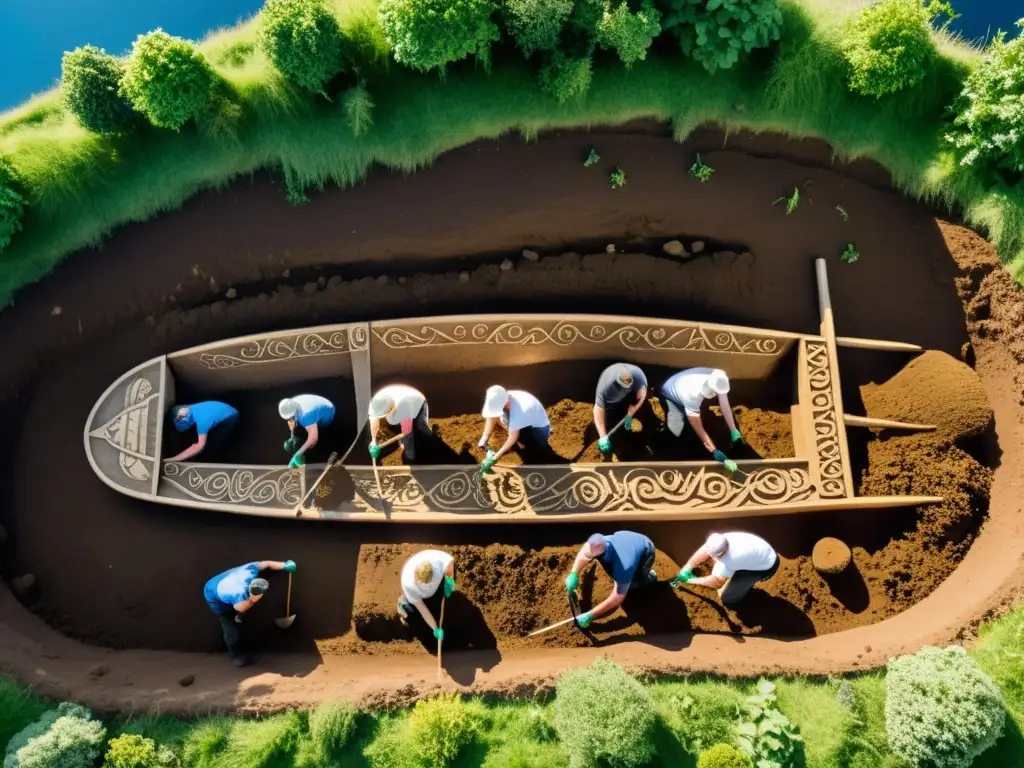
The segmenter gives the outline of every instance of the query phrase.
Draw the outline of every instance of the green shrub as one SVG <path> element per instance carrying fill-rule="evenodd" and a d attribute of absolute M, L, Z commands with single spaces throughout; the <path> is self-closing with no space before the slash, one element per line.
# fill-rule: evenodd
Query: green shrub
<path fill-rule="evenodd" d="M 997 171 L 1014 184 L 1024 175 L 1024 33 L 1009 43 L 1005 43 L 1005 34 L 1000 32 L 994 39 L 988 51 L 967 77 L 963 90 L 954 104 L 956 115 L 953 129 L 946 138 L 962 152 L 961 164 L 965 166 L 978 166 Z M 1024 30 L 1024 18 L 1016 23 Z"/>
<path fill-rule="evenodd" d="M 588 768 L 602 763 L 620 768 L 643 765 L 653 757 L 654 749 L 651 737 L 655 721 L 654 707 L 649 693 L 641 684 L 613 662 L 602 657 L 589 667 L 566 672 L 557 683 L 555 704 L 555 728 L 568 756 L 571 768 Z"/>
<path fill-rule="evenodd" d="M 363 751 L 364 756 L 372 768 L 413 768 L 416 764 L 415 748 L 409 736 L 408 721 L 399 719 L 381 719 L 378 725 L 377 730 L 372 740 Z"/>
<path fill-rule="evenodd" d="M 446 694 L 431 699 L 418 701 L 412 711 L 409 724 L 410 736 L 417 749 L 420 764 L 428 768 L 443 768 L 455 759 L 462 748 L 469 744 L 477 735 L 477 724 L 474 717 L 458 694 Z"/>
<path fill-rule="evenodd" d="M 257 38 L 260 47 L 277 69 L 289 80 L 310 91 L 323 93 L 326 83 L 342 69 L 342 35 L 338 22 L 322 0 L 268 0 L 263 9 Z"/>
<path fill-rule="evenodd" d="M 790 721 L 778 708 L 775 692 L 776 685 L 767 679 L 758 682 L 757 693 L 747 697 L 743 707 L 744 714 L 737 726 L 737 741 L 741 749 L 758 768 L 786 768 L 796 762 L 800 753 L 802 739 Z"/>
<path fill-rule="evenodd" d="M 498 28 L 491 18 L 496 8 L 494 0 L 382 0 L 379 9 L 379 18 L 386 40 L 392 48 L 396 61 L 418 70 L 444 69 L 447 63 L 461 60 L 470 55 L 475 55 L 488 64 L 490 44 L 500 39 Z"/>
<path fill-rule="evenodd" d="M 550 55 L 546 64 L 541 70 L 539 78 L 542 90 L 552 96 L 562 104 L 576 98 L 582 98 L 588 90 L 592 79 L 591 58 L 587 56 L 579 59 L 571 59 L 560 51 L 556 51 Z"/>
<path fill-rule="evenodd" d="M 504 25 L 524 55 L 529 58 L 534 52 L 554 50 L 558 44 L 560 35 L 573 10 L 574 5 L 573 0 L 505 0 L 503 7 Z"/>
<path fill-rule="evenodd" d="M 880 97 L 913 87 L 925 78 L 927 60 L 937 54 L 930 33 L 931 12 L 924 7 L 921 0 L 883 0 L 864 9 L 852 22 L 844 40 L 844 56 L 850 69 L 849 86 L 852 91 L 869 96 Z"/>
<path fill-rule="evenodd" d="M 713 73 L 720 69 L 729 69 L 739 61 L 741 54 L 765 47 L 779 39 L 783 21 L 778 0 L 665 0 L 666 6 L 662 27 L 673 32 L 678 37 L 683 53 L 702 64 L 708 72 Z"/>
<path fill-rule="evenodd" d="M 742 752 L 729 744 L 717 744 L 700 754 L 697 763 L 697 768 L 752 768 L 751 760 Z"/>
<path fill-rule="evenodd" d="M 121 93 L 128 98 L 136 110 L 144 114 L 153 125 L 178 130 L 187 122 L 203 112 L 216 76 L 200 52 L 188 41 L 171 36 L 159 29 L 138 37 L 133 46 L 121 87 Z"/>
<path fill-rule="evenodd" d="M 620 59 L 627 68 L 637 61 L 644 59 L 654 39 L 661 31 L 661 14 L 646 0 L 636 14 L 630 11 L 627 3 L 623 0 L 614 8 L 606 11 L 597 28 L 597 39 L 602 48 L 614 50 L 618 53 Z"/>
<path fill-rule="evenodd" d="M 606 0 L 575 0 L 572 12 L 564 28 L 558 48 L 567 58 L 577 60 L 591 57 L 596 49 L 598 27 L 604 16 L 606 8 Z"/>
<path fill-rule="evenodd" d="M 317 765 L 328 765 L 333 754 L 345 746 L 354 733 L 359 710 L 351 705 L 343 702 L 330 702 L 322 704 L 309 714 L 308 723 L 309 737 Z"/>
<path fill-rule="evenodd" d="M 685 685 L 682 692 L 676 692 L 676 685 L 655 688 L 656 708 L 665 725 L 687 752 L 698 754 L 718 743 L 734 743 L 736 735 L 736 718 L 745 697 L 737 688 L 724 684 Z"/>
<path fill-rule="evenodd" d="M 540 743 L 527 740 L 516 740 L 507 742 L 500 747 L 488 752 L 481 768 L 561 768 L 566 765 L 566 758 L 560 746 L 556 743 Z"/>
<path fill-rule="evenodd" d="M 104 760 L 104 768 L 151 768 L 157 763 L 157 751 L 155 742 L 151 739 L 135 734 L 125 734 L 110 740 Z"/>
<path fill-rule="evenodd" d="M 191 731 L 183 749 L 182 761 L 185 766 L 205 766 L 214 761 L 228 746 L 228 733 L 229 721 L 223 720 L 210 720 L 199 724 L 196 728 Z"/>
<path fill-rule="evenodd" d="M 57 709 L 46 712 L 34 723 L 28 726 L 12 738 L 6 748 L 3 768 L 92 768 L 102 753 L 106 735 L 105 729 L 101 723 L 91 719 L 91 713 L 82 706 L 63 702 Z"/>
<path fill-rule="evenodd" d="M 10 242 L 14 235 L 22 229 L 22 222 L 28 203 L 21 177 L 9 159 L 0 155 L 0 253 L 4 250 Z"/>
<path fill-rule="evenodd" d="M 368 131 L 373 126 L 373 116 L 374 102 L 370 94 L 362 83 L 361 83 L 346 92 L 342 100 L 342 106 L 345 112 L 345 119 L 354 136 L 360 136 Z"/>
<path fill-rule="evenodd" d="M 892 752 L 913 763 L 936 768 L 966 768 L 1002 736 L 1006 717 L 1003 699 L 997 686 L 967 655 L 962 647 L 952 646 L 944 649 L 927 646 L 913 655 L 891 659 L 887 666 L 885 709 L 885 729 Z"/>
<path fill-rule="evenodd" d="M 87 130 L 103 134 L 113 134 L 125 132 L 137 122 L 138 116 L 127 99 L 119 91 L 126 65 L 123 61 L 94 46 L 85 46 L 63 54 L 62 62 L 61 89 L 65 106 Z"/>

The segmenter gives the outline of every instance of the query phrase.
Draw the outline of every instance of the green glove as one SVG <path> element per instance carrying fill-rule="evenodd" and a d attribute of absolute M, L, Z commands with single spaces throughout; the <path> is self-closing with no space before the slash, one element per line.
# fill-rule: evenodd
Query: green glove
<path fill-rule="evenodd" d="M 579 575 L 575 572 L 570 572 L 565 581 L 565 584 L 568 592 L 575 592 L 578 587 L 579 583 Z"/>
<path fill-rule="evenodd" d="M 742 440 L 742 435 L 738 429 L 734 429 L 731 433 L 731 438 L 732 444 Z"/>
<path fill-rule="evenodd" d="M 598 443 L 598 447 L 601 452 L 605 452 L 609 451 L 611 446 L 611 442 L 610 437 L 604 436 L 599 439 Z"/>
<path fill-rule="evenodd" d="M 455 581 L 453 577 L 445 577 L 444 582 L 444 594 L 445 598 L 450 598 L 452 594 L 456 591 L 456 585 Z"/>
<path fill-rule="evenodd" d="M 592 621 L 592 617 L 590 612 L 586 612 L 577 618 L 577 624 L 581 629 L 585 629 L 589 627 Z"/>
<path fill-rule="evenodd" d="M 298 446 L 297 440 L 293 434 L 285 441 L 283 445 L 283 449 L 287 452 L 293 452 Z"/>
<path fill-rule="evenodd" d="M 376 443 L 374 442 L 369 445 L 369 453 L 372 459 L 376 460 L 380 457 L 381 453 L 381 447 Z"/>
<path fill-rule="evenodd" d="M 444 634 L 442 627 L 438 627 L 433 630 L 433 634 L 436 640 L 443 642 Z"/>
<path fill-rule="evenodd" d="M 738 466 L 736 462 L 730 459 L 726 459 L 723 463 L 727 471 L 731 473 L 735 473 L 738 469 Z"/>
<path fill-rule="evenodd" d="M 484 459 L 481 465 L 481 471 L 486 472 L 490 470 L 496 462 L 496 458 L 490 455 Z"/>
<path fill-rule="evenodd" d="M 304 465 L 305 461 L 303 455 L 297 452 L 290 461 L 288 466 L 293 469 L 298 468 Z"/>
<path fill-rule="evenodd" d="M 693 578 L 693 574 L 692 570 L 686 569 L 682 569 L 671 581 L 672 586 L 676 586 L 681 583 L 688 583 Z"/>
<path fill-rule="evenodd" d="M 285 562 L 284 569 L 287 572 L 292 573 L 296 572 L 297 568 L 296 563 L 292 560 L 288 560 Z"/>
<path fill-rule="evenodd" d="M 631 431 L 633 417 L 631 415 L 627 415 L 624 419 L 623 426 L 626 431 Z"/>

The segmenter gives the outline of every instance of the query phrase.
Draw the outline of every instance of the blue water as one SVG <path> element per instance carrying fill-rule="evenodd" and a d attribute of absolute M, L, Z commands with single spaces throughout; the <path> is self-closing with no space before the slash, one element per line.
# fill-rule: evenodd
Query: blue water
<path fill-rule="evenodd" d="M 1014 25 L 1017 20 L 1024 17 L 1024 3 L 1019 0 L 951 0 L 951 6 L 962 16 L 951 25 L 952 30 L 960 33 L 966 41 L 988 42 L 998 29 L 1006 31 L 1008 40 L 1016 37 L 1020 29 Z"/>
<path fill-rule="evenodd" d="M 211 30 L 230 25 L 249 17 L 263 5 L 262 0 L 0 0 L 0 111 L 16 106 L 34 94 L 50 89 L 59 80 L 62 52 L 87 44 L 95 45 L 115 54 L 127 52 L 138 35 L 160 27 L 170 34 L 196 40 Z"/>

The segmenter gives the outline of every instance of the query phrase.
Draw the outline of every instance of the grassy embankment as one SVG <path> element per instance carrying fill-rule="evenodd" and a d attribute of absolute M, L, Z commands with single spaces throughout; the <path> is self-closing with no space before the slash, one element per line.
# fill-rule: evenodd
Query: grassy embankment
<path fill-rule="evenodd" d="M 5 251 L 0 268 L 0 308 L 8 303 L 20 287 L 39 279 L 75 249 L 97 244 L 117 225 L 147 219 L 177 206 L 200 190 L 226 185 L 233 177 L 266 168 L 280 169 L 294 191 L 357 183 L 374 163 L 410 172 L 425 166 L 443 152 L 472 141 L 516 131 L 530 138 L 545 129 L 621 123 L 638 117 L 670 121 L 679 140 L 702 122 L 715 121 L 725 126 L 824 138 L 844 157 L 868 156 L 882 162 L 905 193 L 963 212 L 965 219 L 988 234 L 1011 272 L 1024 279 L 1024 192 L 987 187 L 974 173 L 961 170 L 942 141 L 945 111 L 959 90 L 966 64 L 978 54 L 936 34 L 940 54 L 921 86 L 879 100 L 850 94 L 838 39 L 845 12 L 825 0 L 784 0 L 785 25 L 779 45 L 756 53 L 742 66 L 712 75 L 680 55 L 676 42 L 664 34 L 648 57 L 627 71 L 608 53 L 599 57 L 592 86 L 584 101 L 561 106 L 538 88 L 535 73 L 518 53 L 498 51 L 490 74 L 468 62 L 449 67 L 446 78 L 418 74 L 391 61 L 375 18 L 375 0 L 337 4 L 342 26 L 362 40 L 359 68 L 375 103 L 372 129 L 354 138 L 337 103 L 293 92 L 255 45 L 256 21 L 214 34 L 199 47 L 230 86 L 236 106 L 177 133 L 151 128 L 116 139 L 87 133 L 64 109 L 54 91 L 0 117 L 0 154 L 9 155 L 29 186 L 32 198 L 24 229 Z"/>

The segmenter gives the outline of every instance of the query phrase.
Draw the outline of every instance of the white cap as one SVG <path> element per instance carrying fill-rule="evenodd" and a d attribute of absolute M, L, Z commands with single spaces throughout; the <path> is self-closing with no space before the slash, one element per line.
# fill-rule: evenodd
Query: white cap
<path fill-rule="evenodd" d="M 709 376 L 708 383 L 712 391 L 718 394 L 727 394 L 730 389 L 730 383 L 728 377 L 724 371 L 716 369 Z"/>
<path fill-rule="evenodd" d="M 298 403 L 294 400 L 290 398 L 285 398 L 279 402 L 279 414 L 282 419 L 289 420 L 295 417 L 299 409 Z"/>
<path fill-rule="evenodd" d="M 728 547 L 728 542 L 724 535 L 717 533 L 711 533 L 708 537 L 705 543 L 704 548 L 707 553 L 713 557 L 719 557 L 724 554 Z"/>
<path fill-rule="evenodd" d="M 385 392 L 378 392 L 372 399 L 369 405 L 369 417 L 373 419 L 377 419 L 385 417 L 395 405 L 394 399 Z"/>
<path fill-rule="evenodd" d="M 505 388 L 498 385 L 494 385 L 488 388 L 485 397 L 485 401 L 482 412 L 483 418 L 495 418 L 501 416 L 505 405 L 509 398 L 508 392 Z"/>

